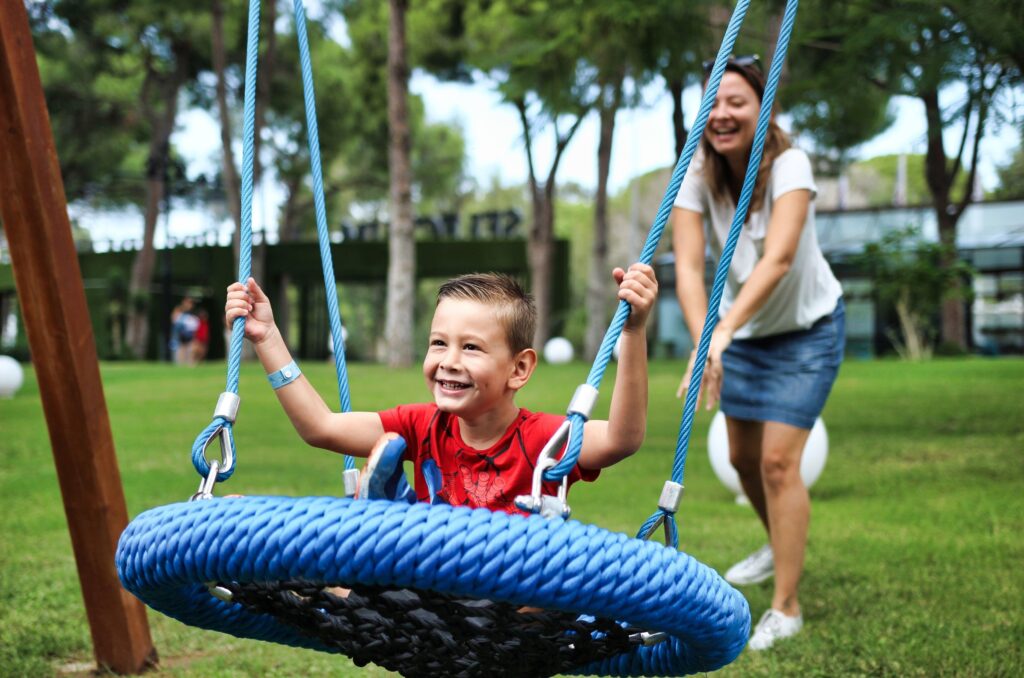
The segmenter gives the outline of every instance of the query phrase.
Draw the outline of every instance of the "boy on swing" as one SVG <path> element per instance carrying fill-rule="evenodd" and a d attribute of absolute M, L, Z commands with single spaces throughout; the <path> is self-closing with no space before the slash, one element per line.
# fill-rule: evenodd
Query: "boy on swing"
<path fill-rule="evenodd" d="M 530 495 L 534 468 L 540 452 L 565 417 L 531 412 L 514 404 L 515 394 L 527 384 L 539 360 L 531 344 L 536 324 L 536 310 L 532 299 L 513 278 L 498 274 L 470 274 L 451 279 L 439 289 L 422 371 L 434 402 L 399 406 L 380 412 L 332 412 L 295 364 L 274 321 L 270 301 L 254 279 L 229 286 L 225 310 L 229 328 L 237 317 L 245 318 L 245 336 L 251 341 L 283 408 L 302 439 L 313 447 L 370 458 L 360 482 L 359 496 L 379 497 L 407 491 L 399 462 L 407 460 L 414 462 L 415 500 L 524 514 L 513 502 L 518 495 Z M 658 291 L 652 267 L 634 263 L 627 272 L 618 267 L 613 271 L 619 298 L 631 304 L 631 313 L 624 328 L 608 420 L 586 421 L 581 454 L 567 481 L 595 480 L 600 470 L 633 454 L 641 445 L 646 431 L 647 383 L 646 322 Z M 543 483 L 543 494 L 556 495 L 559 483 Z"/>

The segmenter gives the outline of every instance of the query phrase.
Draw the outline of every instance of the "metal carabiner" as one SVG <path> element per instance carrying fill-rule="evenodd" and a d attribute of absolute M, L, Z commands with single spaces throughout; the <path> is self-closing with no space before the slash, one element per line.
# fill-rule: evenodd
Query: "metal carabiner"
<path fill-rule="evenodd" d="M 203 455 L 205 460 L 207 450 L 215 438 L 220 442 L 221 458 L 219 466 L 221 473 L 228 473 L 233 470 L 235 462 L 235 453 L 229 430 L 222 422 L 214 433 L 208 437 L 203 448 Z M 233 424 L 236 420 L 240 405 L 240 398 L 235 392 L 225 391 L 218 398 L 213 415 L 213 421 L 220 419 Z"/>
<path fill-rule="evenodd" d="M 213 491 L 219 470 L 219 461 L 210 462 L 210 471 L 208 475 L 201 480 L 197 492 L 190 497 L 189 501 L 205 500 L 213 498 Z"/>
<path fill-rule="evenodd" d="M 218 428 L 215 433 L 208 438 L 203 448 L 203 454 L 206 459 L 206 451 L 215 439 L 220 443 L 221 460 L 219 463 L 219 472 L 226 473 L 232 470 L 235 462 L 235 453 L 229 429 L 222 424 Z M 213 462 L 207 460 L 212 469 Z"/>
<path fill-rule="evenodd" d="M 554 456 L 562 446 L 569 438 L 571 431 L 571 420 L 565 419 L 551 438 L 545 445 L 538 457 L 532 479 L 531 494 L 517 496 L 514 501 L 515 505 L 522 510 L 538 514 L 547 518 L 559 517 L 565 519 L 569 517 L 571 510 L 567 503 L 568 475 L 563 477 L 556 498 L 542 493 L 544 472 L 558 463 Z"/>

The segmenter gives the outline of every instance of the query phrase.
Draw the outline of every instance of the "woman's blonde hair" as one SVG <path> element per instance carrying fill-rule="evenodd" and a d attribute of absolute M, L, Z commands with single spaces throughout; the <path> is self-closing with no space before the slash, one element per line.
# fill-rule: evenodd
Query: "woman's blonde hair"
<path fill-rule="evenodd" d="M 763 206 L 772 164 L 782 152 L 791 147 L 790 136 L 774 121 L 776 110 L 773 110 L 749 210 L 748 215 L 758 210 Z M 729 191 L 735 179 L 725 158 L 714 149 L 706 136 L 701 138 L 701 148 L 704 156 L 703 175 L 714 200 L 724 202 L 728 198 L 734 198 Z M 753 64 L 740 64 L 730 60 L 726 65 L 726 72 L 734 72 L 741 76 L 754 89 L 759 101 L 763 101 L 765 78 L 759 67 Z"/>

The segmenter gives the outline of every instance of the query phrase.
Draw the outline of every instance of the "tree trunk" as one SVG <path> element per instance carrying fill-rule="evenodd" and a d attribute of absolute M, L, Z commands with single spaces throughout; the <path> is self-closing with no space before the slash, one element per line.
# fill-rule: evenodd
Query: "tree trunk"
<path fill-rule="evenodd" d="M 387 343 L 387 363 L 394 368 L 412 365 L 416 266 L 411 197 L 411 142 L 408 111 L 408 71 L 406 51 L 405 20 L 408 0 L 389 0 L 388 71 L 389 171 L 389 261 L 388 265 L 385 338 Z"/>
<path fill-rule="evenodd" d="M 905 360 L 918 361 L 931 357 L 924 327 L 922 325 L 922 319 L 910 311 L 910 289 L 904 288 L 901 292 L 900 296 L 895 305 L 902 336 L 902 351 L 899 344 L 896 344 L 897 351 Z"/>
<path fill-rule="evenodd" d="M 688 138 L 688 132 L 685 127 L 683 102 L 684 80 L 682 76 L 678 76 L 670 79 L 668 83 L 668 87 L 673 101 L 673 112 L 672 117 L 675 145 L 675 156 L 676 162 L 681 155 Z"/>
<path fill-rule="evenodd" d="M 937 221 L 939 240 L 948 248 L 941 264 L 946 268 L 955 263 L 956 251 L 956 227 L 961 212 L 952 202 L 950 193 L 956 173 L 950 171 L 942 137 L 943 125 L 937 90 L 923 91 L 921 98 L 925 106 L 927 125 L 926 177 Z M 966 320 L 963 308 L 961 284 L 959 280 L 954 280 L 941 308 L 941 342 L 966 350 Z"/>
<path fill-rule="evenodd" d="M 538 317 L 534 341 L 534 346 L 541 350 L 551 335 L 551 320 L 552 306 L 551 302 L 554 198 L 554 189 L 547 186 L 533 190 L 534 197 L 532 210 L 533 220 L 527 251 L 531 282 L 531 291 L 534 298 Z M 548 183 L 553 182 L 553 176 Z"/>
<path fill-rule="evenodd" d="M 220 120 L 220 128 L 222 151 L 222 170 L 225 195 L 235 227 L 236 233 L 240 231 L 241 225 L 239 179 L 233 152 L 233 137 L 231 120 L 227 97 L 227 85 L 225 80 L 226 62 L 226 53 L 223 30 L 223 7 L 222 0 L 212 0 L 211 8 L 213 21 L 212 26 L 212 59 L 217 80 L 216 95 Z"/>
<path fill-rule="evenodd" d="M 607 329 L 607 310 L 615 296 L 609 294 L 611 286 L 608 265 L 608 182 L 616 115 L 620 105 L 622 78 L 617 82 L 604 86 L 605 94 L 602 98 L 603 104 L 599 110 L 600 126 L 598 153 L 598 172 L 596 193 L 592 253 L 586 295 L 587 328 L 585 333 L 584 352 L 587 360 L 592 361 L 597 353 Z"/>
<path fill-rule="evenodd" d="M 530 270 L 531 288 L 538 314 L 537 328 L 534 337 L 534 346 L 541 349 L 551 335 L 551 305 L 553 231 L 557 172 L 562 155 L 584 119 L 589 109 L 581 110 L 570 128 L 564 135 L 559 133 L 555 123 L 555 152 L 548 178 L 543 184 L 538 180 L 532 149 L 533 138 L 525 98 L 514 100 L 523 130 L 528 169 L 528 184 L 531 196 L 533 223 L 529 232 L 527 247 L 527 257 Z"/>
<path fill-rule="evenodd" d="M 142 246 L 134 260 L 130 276 L 128 317 L 126 342 L 133 358 L 144 359 L 149 337 L 148 315 L 150 288 L 155 261 L 154 235 L 164 189 L 164 175 L 169 156 L 169 141 L 176 120 L 178 95 L 185 78 L 186 69 L 185 60 L 181 54 L 177 54 L 175 71 L 158 87 L 157 102 L 142 101 L 142 106 L 150 123 L 151 133 L 147 166 L 144 230 Z M 143 86 L 143 99 L 148 98 L 148 88 Z M 157 78 L 156 74 L 150 73 L 147 78 Z"/>
<path fill-rule="evenodd" d="M 296 214 L 298 210 L 296 205 L 303 177 L 295 175 L 285 182 L 285 201 L 280 210 L 279 239 L 282 243 L 291 242 L 296 239 L 296 232 L 298 228 Z M 275 314 L 278 326 L 286 345 L 292 346 L 290 333 L 292 324 L 293 307 L 287 293 L 292 280 L 288 274 L 281 274 L 277 287 L 278 295 L 274 300 Z"/>

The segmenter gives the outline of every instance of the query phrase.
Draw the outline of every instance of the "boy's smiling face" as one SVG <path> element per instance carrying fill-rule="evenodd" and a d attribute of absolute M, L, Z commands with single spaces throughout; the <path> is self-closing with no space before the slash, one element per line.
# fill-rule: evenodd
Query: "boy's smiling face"
<path fill-rule="evenodd" d="M 526 383 L 532 368 L 524 374 L 517 356 L 512 354 L 507 337 L 506 329 L 494 307 L 474 300 L 454 298 L 443 298 L 435 309 L 430 331 L 428 350 L 423 363 L 423 370 L 426 382 L 440 410 L 471 420 L 501 409 L 506 403 L 511 404 L 513 393 Z"/>

